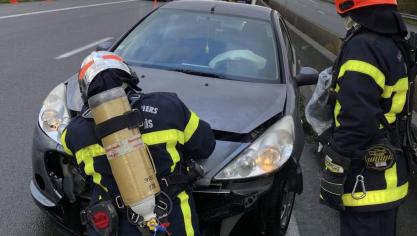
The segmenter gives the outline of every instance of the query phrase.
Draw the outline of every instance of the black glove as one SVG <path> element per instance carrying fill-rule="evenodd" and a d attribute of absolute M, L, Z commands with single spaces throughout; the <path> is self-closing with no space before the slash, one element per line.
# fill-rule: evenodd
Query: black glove
<path fill-rule="evenodd" d="M 65 196 L 68 200 L 70 203 L 74 203 L 76 201 L 76 197 L 86 190 L 86 182 L 83 176 L 79 173 L 78 173 L 73 164 L 68 158 L 64 156 L 60 156 L 60 165 L 62 172 L 63 176 L 62 185 L 62 190 Z"/>
<path fill-rule="evenodd" d="M 326 144 L 323 148 L 323 152 L 325 155 L 325 168 L 322 173 L 320 187 L 320 202 L 331 207 L 332 208 L 337 210 L 344 211 L 345 207 L 343 203 L 342 197 L 344 193 L 344 185 L 346 181 L 347 177 L 347 171 L 350 167 L 350 159 L 339 154 L 332 149 Z"/>
<path fill-rule="evenodd" d="M 62 187 L 64 194 L 67 198 L 70 203 L 74 203 L 76 201 L 76 197 L 74 193 L 74 178 L 71 171 L 71 167 L 67 160 L 66 161 L 65 157 L 61 157 L 60 162 L 61 170 L 62 168 L 63 178 Z"/>

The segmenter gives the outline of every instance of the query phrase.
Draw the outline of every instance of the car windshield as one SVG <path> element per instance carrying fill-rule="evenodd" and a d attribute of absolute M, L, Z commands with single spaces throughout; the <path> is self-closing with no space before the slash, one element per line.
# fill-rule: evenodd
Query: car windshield
<path fill-rule="evenodd" d="M 274 32 L 269 22 L 239 17 L 171 9 L 160 9 L 147 18 L 141 23 L 118 45 L 115 52 L 124 58 L 129 64 L 172 70 L 190 74 L 228 79 L 252 81 L 271 81 L 278 82 L 278 66 Z"/>

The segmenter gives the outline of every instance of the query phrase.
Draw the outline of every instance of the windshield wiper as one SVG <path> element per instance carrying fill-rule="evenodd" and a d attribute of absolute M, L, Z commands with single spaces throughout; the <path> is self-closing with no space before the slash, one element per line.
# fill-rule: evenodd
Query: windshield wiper
<path fill-rule="evenodd" d="M 187 74 L 200 76 L 216 78 L 223 79 L 230 79 L 226 77 L 226 76 L 214 73 L 198 71 L 186 69 L 181 69 L 171 68 L 167 70 L 179 72 Z"/>

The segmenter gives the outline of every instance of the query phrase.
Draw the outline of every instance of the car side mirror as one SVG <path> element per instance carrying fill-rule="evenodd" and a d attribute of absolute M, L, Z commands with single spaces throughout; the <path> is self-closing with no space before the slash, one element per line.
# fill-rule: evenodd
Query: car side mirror
<path fill-rule="evenodd" d="M 106 41 L 102 43 L 101 43 L 98 45 L 97 46 L 95 50 L 96 51 L 108 51 L 111 47 L 113 44 L 113 42 L 111 41 Z"/>
<path fill-rule="evenodd" d="M 303 67 L 302 69 L 301 67 L 300 73 L 295 77 L 298 86 L 313 85 L 317 83 L 319 75 L 319 73 L 316 69 L 308 67 Z"/>

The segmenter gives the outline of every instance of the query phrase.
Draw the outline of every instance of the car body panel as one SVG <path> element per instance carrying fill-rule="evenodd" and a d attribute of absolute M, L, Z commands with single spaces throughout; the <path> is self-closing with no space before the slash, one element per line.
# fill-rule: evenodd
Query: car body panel
<path fill-rule="evenodd" d="M 179 97 L 188 107 L 211 125 L 212 129 L 217 130 L 245 134 L 250 132 L 263 123 L 277 114 L 282 112 L 284 107 L 286 94 L 286 85 L 280 84 L 258 83 L 217 79 L 199 76 L 195 76 L 177 72 L 156 69 L 132 67 L 139 76 L 141 81 L 139 85 L 145 93 L 156 92 L 169 92 L 176 93 Z M 78 90 L 74 83 L 78 84 L 78 81 L 70 80 L 67 91 L 69 100 L 69 108 L 72 110 L 80 108 L 81 99 Z"/>
<path fill-rule="evenodd" d="M 133 67 L 141 81 L 139 85 L 145 93 L 154 92 L 170 92 L 177 93 L 180 99 L 192 110 L 211 125 L 214 130 L 221 132 L 228 132 L 241 135 L 247 135 L 261 126 L 265 128 L 278 120 L 284 115 L 290 115 L 294 120 L 294 144 L 292 156 L 283 167 L 275 172 L 253 178 L 227 181 L 215 181 L 213 177 L 250 145 L 252 140 L 217 140 L 216 147 L 209 159 L 198 161 L 205 168 L 205 175 L 196 182 L 195 194 L 203 197 L 204 205 L 212 211 L 199 212 L 203 217 L 206 215 L 219 220 L 248 211 L 252 208 L 260 196 L 267 194 L 273 189 L 280 178 L 284 178 L 291 182 L 290 190 L 301 192 L 302 186 L 301 170 L 298 163 L 303 147 L 303 132 L 298 112 L 298 93 L 294 79 L 293 62 L 289 62 L 285 52 L 289 49 L 279 43 L 283 41 L 283 32 L 277 22 L 280 14 L 268 8 L 243 4 L 230 3 L 213 1 L 191 1 L 185 0 L 167 3 L 161 7 L 187 10 L 201 12 L 213 12 L 217 14 L 232 15 L 259 19 L 266 21 L 272 21 L 276 37 L 278 62 L 280 69 L 279 80 L 282 84 L 272 82 L 268 83 L 260 83 L 229 80 L 199 76 L 153 68 Z M 33 198 L 40 208 L 50 214 L 55 214 L 52 210 L 55 205 L 58 209 L 65 198 L 57 191 L 46 166 L 48 154 L 61 152 L 62 147 L 46 135 L 38 125 L 35 129 L 32 158 L 34 174 L 30 187 Z M 73 115 L 82 110 L 82 102 L 77 79 L 75 75 L 66 81 L 66 102 Z M 117 46 L 136 26 L 135 26 L 117 41 L 109 50 L 113 51 Z M 63 222 L 59 222 L 62 228 L 69 227 Z M 35 176 L 38 176 L 44 180 L 38 181 Z M 247 204 L 247 200 L 251 200 L 251 204 Z M 216 202 L 212 206 L 209 202 Z"/>
<path fill-rule="evenodd" d="M 41 203 L 45 206 L 49 207 L 51 202 L 56 205 L 62 197 L 62 195 L 56 191 L 55 187 L 49 177 L 48 172 L 46 169 L 45 157 L 48 152 L 52 150 L 57 151 L 61 149 L 60 145 L 56 143 L 43 132 L 37 123 L 35 127 L 32 149 L 32 166 L 34 178 L 33 179 L 36 184 L 34 187 L 30 186 L 32 195 L 35 199 L 39 199 Z M 38 194 L 39 191 L 43 193 L 43 197 Z"/>

